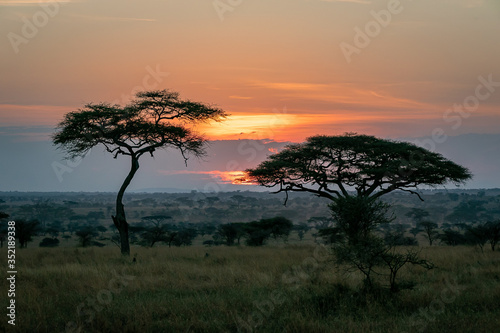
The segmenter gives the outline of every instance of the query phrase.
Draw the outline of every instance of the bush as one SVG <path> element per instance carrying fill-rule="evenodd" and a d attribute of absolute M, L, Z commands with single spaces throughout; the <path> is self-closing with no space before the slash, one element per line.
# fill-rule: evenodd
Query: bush
<path fill-rule="evenodd" d="M 58 246 L 60 242 L 59 239 L 55 238 L 44 238 L 39 244 L 40 247 L 56 247 Z"/>

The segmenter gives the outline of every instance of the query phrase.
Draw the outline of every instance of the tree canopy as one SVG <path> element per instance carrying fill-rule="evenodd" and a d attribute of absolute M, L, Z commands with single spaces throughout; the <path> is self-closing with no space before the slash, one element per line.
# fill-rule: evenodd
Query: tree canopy
<path fill-rule="evenodd" d="M 433 267 L 428 262 L 417 259 L 417 252 L 411 251 L 404 255 L 394 252 L 394 242 L 385 242 L 375 231 L 378 226 L 390 222 L 394 218 L 387 216 L 389 206 L 377 199 L 383 195 L 396 190 L 406 191 L 417 195 L 421 199 L 417 189 L 421 185 L 435 186 L 449 182 L 460 183 L 472 177 L 469 170 L 448 160 L 441 155 L 407 142 L 392 141 L 371 136 L 348 133 L 340 136 L 327 136 L 321 135 L 308 138 L 304 143 L 287 145 L 285 149 L 271 156 L 255 168 L 246 170 L 251 180 L 263 186 L 272 188 L 277 187 L 276 193 L 293 191 L 308 192 L 333 200 L 330 206 L 334 226 L 322 229 L 320 234 L 331 241 L 337 264 L 347 265 L 348 269 L 358 270 L 365 275 L 364 286 L 371 291 L 373 285 L 373 275 L 382 275 L 381 267 L 385 267 L 392 292 L 399 290 L 396 280 L 397 272 L 408 263 L 420 265 L 429 268 Z"/>
<path fill-rule="evenodd" d="M 202 156 L 204 139 L 185 126 L 185 122 L 219 120 L 227 116 L 223 110 L 187 100 L 181 100 L 178 93 L 166 90 L 156 91 L 139 92 L 131 103 L 123 107 L 106 103 L 91 103 L 86 105 L 81 109 L 66 114 L 63 121 L 59 124 L 53 139 L 54 144 L 58 145 L 65 150 L 70 158 L 74 158 L 85 155 L 92 147 L 102 144 L 108 152 L 113 153 L 115 158 L 119 155 L 127 155 L 137 158 L 146 153 L 152 154 L 158 149 L 163 149 L 171 147 L 177 148 L 183 153 L 191 153 Z"/>
<path fill-rule="evenodd" d="M 255 168 L 246 170 L 252 180 L 265 187 L 279 187 L 277 192 L 300 191 L 310 192 L 331 199 L 349 196 L 349 190 L 355 190 L 357 196 L 376 198 L 395 190 L 400 190 L 418 194 L 418 185 L 436 186 L 450 182 L 458 184 L 470 178 L 471 174 L 468 169 L 448 160 L 441 155 L 410 143 L 377 138 L 373 136 L 348 133 L 344 135 L 334 136 L 317 135 L 309 138 L 303 143 L 287 145 L 281 152 L 274 154 Z"/>

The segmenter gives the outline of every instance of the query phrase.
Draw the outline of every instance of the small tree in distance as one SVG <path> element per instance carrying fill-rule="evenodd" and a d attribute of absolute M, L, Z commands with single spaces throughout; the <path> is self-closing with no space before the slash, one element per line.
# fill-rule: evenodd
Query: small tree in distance
<path fill-rule="evenodd" d="M 119 232 L 121 252 L 124 255 L 130 255 L 130 250 L 128 229 L 129 225 L 126 218 L 123 200 L 124 193 L 139 168 L 139 158 L 146 154 L 153 156 L 158 149 L 175 148 L 180 151 L 187 163 L 189 153 L 195 156 L 201 156 L 205 154 L 205 139 L 186 126 L 188 122 L 218 121 L 228 116 L 223 110 L 188 100 L 181 100 L 178 93 L 165 90 L 141 92 L 137 93 L 135 98 L 130 104 L 123 107 L 106 103 L 88 104 L 78 111 L 69 112 L 59 124 L 53 139 L 54 144 L 65 150 L 69 159 L 83 156 L 93 147 L 101 145 L 116 158 L 120 155 L 129 156 L 131 164 L 130 170 L 118 192 L 116 200 L 116 214 L 112 216 L 113 222 Z"/>
<path fill-rule="evenodd" d="M 437 230 L 438 226 L 436 223 L 429 221 L 421 221 L 418 226 L 424 233 L 426 237 L 429 242 L 429 245 L 432 246 L 433 242 L 437 239 L 439 235 Z"/>
<path fill-rule="evenodd" d="M 86 247 L 92 245 L 92 239 L 98 236 L 98 233 L 90 227 L 85 227 L 81 229 L 75 232 L 75 233 L 79 240 L 80 244 L 82 247 Z"/>
<path fill-rule="evenodd" d="M 32 241 L 32 237 L 37 234 L 40 229 L 40 222 L 37 220 L 28 220 L 21 219 L 16 221 L 15 225 L 16 233 L 16 237 L 20 244 L 20 248 L 26 248 L 29 241 Z"/>

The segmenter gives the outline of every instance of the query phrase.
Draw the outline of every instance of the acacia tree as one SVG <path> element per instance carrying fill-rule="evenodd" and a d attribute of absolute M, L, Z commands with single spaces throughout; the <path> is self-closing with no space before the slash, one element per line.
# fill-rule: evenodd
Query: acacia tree
<path fill-rule="evenodd" d="M 472 177 L 469 170 L 448 160 L 441 155 L 410 143 L 381 139 L 371 136 L 348 133 L 340 136 L 314 136 L 307 139 L 304 143 L 288 145 L 280 152 L 271 156 L 255 168 L 246 170 L 252 180 L 265 187 L 279 187 L 276 193 L 293 191 L 310 192 L 333 201 L 337 198 L 353 196 L 348 190 L 355 190 L 355 196 L 375 199 L 395 190 L 406 191 L 417 195 L 422 200 L 417 191 L 420 185 L 436 186 L 451 182 L 459 184 Z"/>
<path fill-rule="evenodd" d="M 15 235 L 19 242 L 21 248 L 26 248 L 28 242 L 32 241 L 32 237 L 35 236 L 40 229 L 40 222 L 37 220 L 32 220 L 28 221 L 23 219 L 18 219 L 20 220 L 16 220 L 15 227 L 16 235 Z"/>
<path fill-rule="evenodd" d="M 461 183 L 472 177 L 469 170 L 448 160 L 441 155 L 409 143 L 381 139 L 371 136 L 349 133 L 339 136 L 312 136 L 303 143 L 288 145 L 280 152 L 271 156 L 255 168 L 246 170 L 250 179 L 263 186 L 278 189 L 275 193 L 286 192 L 285 205 L 290 191 L 307 192 L 332 200 L 330 207 L 335 225 L 329 232 L 330 238 L 338 241 L 340 245 L 335 247 L 338 263 L 347 263 L 365 274 L 365 283 L 371 287 L 371 275 L 376 265 L 386 262 L 392 273 L 392 260 L 387 258 L 388 248 L 373 232 L 379 224 L 391 222 L 391 218 L 386 216 L 388 206 L 377 201 L 381 196 L 396 190 L 409 192 L 416 195 L 422 200 L 417 188 L 422 185 L 434 186 L 444 184 L 448 182 Z"/>
<path fill-rule="evenodd" d="M 130 255 L 128 228 L 124 207 L 122 201 L 125 191 L 139 168 L 139 158 L 146 154 L 153 156 L 158 149 L 174 148 L 178 149 L 187 163 L 189 153 L 198 157 L 204 155 L 206 140 L 187 127 L 187 123 L 213 120 L 218 121 L 228 116 L 223 110 L 197 102 L 179 99 L 179 93 L 166 90 L 139 92 L 131 103 L 123 107 L 106 103 L 88 104 L 79 110 L 67 113 L 64 118 L 59 124 L 53 139 L 54 144 L 65 150 L 69 159 L 83 156 L 94 146 L 101 145 L 116 158 L 120 155 L 129 156 L 131 164 L 130 170 L 118 192 L 116 200 L 116 213 L 111 217 L 120 235 L 121 254 Z"/>
<path fill-rule="evenodd" d="M 381 139 L 371 136 L 348 133 L 340 136 L 316 136 L 308 138 L 304 143 L 288 145 L 280 152 L 271 156 L 255 168 L 245 170 L 252 180 L 263 186 L 278 189 L 275 193 L 285 192 L 287 199 L 289 191 L 309 192 L 332 200 L 330 207 L 337 225 L 343 228 L 351 243 L 356 243 L 356 237 L 364 237 L 378 224 L 384 220 L 383 216 L 373 217 L 382 211 L 374 202 L 381 196 L 396 190 L 406 191 L 416 195 L 422 200 L 418 192 L 418 185 L 436 186 L 451 182 L 458 184 L 472 177 L 469 170 L 448 160 L 441 155 L 410 143 Z"/>
<path fill-rule="evenodd" d="M 439 234 L 437 230 L 438 226 L 437 224 L 431 221 L 423 221 L 419 223 L 418 227 L 422 230 L 423 230 L 429 242 L 429 246 L 432 246 L 433 242 L 437 239 Z"/>
<path fill-rule="evenodd" d="M 147 244 L 151 247 L 153 247 L 155 243 L 165 241 L 167 240 L 168 226 L 164 223 L 167 219 L 171 219 L 171 216 L 161 215 L 155 215 L 153 216 L 147 216 L 142 218 L 143 221 L 148 222 L 153 225 L 145 229 L 145 231 L 142 233 L 142 237 Z"/>

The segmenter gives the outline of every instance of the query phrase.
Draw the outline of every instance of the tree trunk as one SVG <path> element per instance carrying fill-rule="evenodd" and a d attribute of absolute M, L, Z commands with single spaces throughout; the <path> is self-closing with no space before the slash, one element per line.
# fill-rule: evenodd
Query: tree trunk
<path fill-rule="evenodd" d="M 133 155 L 131 157 L 131 168 L 127 176 L 118 193 L 116 201 L 116 216 L 112 216 L 113 221 L 120 234 L 121 254 L 126 256 L 130 256 L 130 250 L 128 230 L 128 224 L 126 220 L 126 217 L 123 203 L 122 202 L 124 193 L 126 189 L 130 183 L 135 174 L 139 168 L 138 158 Z"/>

